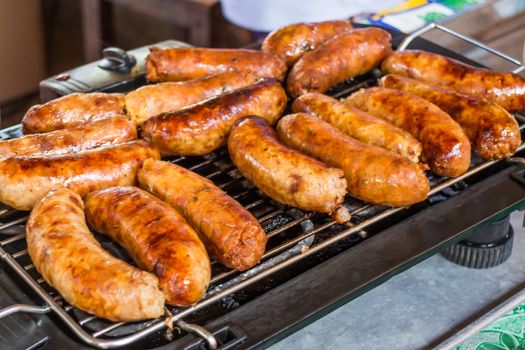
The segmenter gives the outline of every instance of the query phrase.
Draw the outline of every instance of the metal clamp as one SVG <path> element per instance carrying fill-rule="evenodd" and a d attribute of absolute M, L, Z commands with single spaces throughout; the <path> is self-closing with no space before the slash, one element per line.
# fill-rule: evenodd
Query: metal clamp
<path fill-rule="evenodd" d="M 194 324 L 187 323 L 182 320 L 177 321 L 177 326 L 187 332 L 195 334 L 199 336 L 204 339 L 208 346 L 208 349 L 213 350 L 218 349 L 218 343 L 214 335 L 201 326 Z"/>
<path fill-rule="evenodd" d="M 447 33 L 455 37 L 471 44 L 491 53 L 508 61 L 515 65 L 519 66 L 511 72 L 517 74 L 525 70 L 525 65 L 521 62 L 499 51 L 487 46 L 480 42 L 467 36 L 463 35 L 452 30 L 439 24 L 431 23 L 427 25 L 407 36 L 400 44 L 397 49 L 397 51 L 404 51 L 413 40 L 430 31 L 434 29 L 437 29 Z"/>

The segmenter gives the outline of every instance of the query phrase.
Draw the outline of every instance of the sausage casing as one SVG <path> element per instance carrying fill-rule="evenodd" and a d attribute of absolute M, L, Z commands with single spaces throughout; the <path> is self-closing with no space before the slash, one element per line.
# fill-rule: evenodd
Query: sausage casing
<path fill-rule="evenodd" d="M 235 121 L 247 115 L 258 115 L 267 120 L 270 124 L 274 124 L 283 113 L 287 100 L 286 94 L 281 86 L 276 80 L 267 79 L 255 84 L 217 97 L 175 112 L 168 113 L 148 119 L 142 126 L 142 136 L 157 146 L 163 155 L 203 155 L 211 152 L 225 143 L 228 134 Z"/>
<path fill-rule="evenodd" d="M 512 73 L 496 72 L 471 66 L 450 58 L 433 53 L 416 50 L 407 50 L 396 52 L 383 61 L 382 70 L 387 73 L 399 74 L 438 85 L 450 87 L 458 91 L 497 103 L 510 112 L 517 112 L 525 109 L 525 78 Z"/>
<path fill-rule="evenodd" d="M 304 113 L 298 113 L 285 116 L 278 122 L 277 131 L 280 139 L 290 146 L 324 162 L 331 166 L 337 167 L 343 170 L 347 181 L 348 192 L 355 197 L 373 204 L 397 207 L 410 205 L 426 199 L 429 189 L 429 182 L 420 166 L 401 156 L 376 146 L 366 145 L 339 131 L 325 121 Z"/>
<path fill-rule="evenodd" d="M 308 93 L 297 98 L 292 105 L 293 112 L 302 112 L 310 114 L 322 119 L 344 133 L 364 143 L 378 146 L 394 152 L 411 160 L 417 163 L 421 153 L 422 147 L 420 143 L 406 131 L 394 126 L 382 119 L 371 115 L 328 96 L 317 93 Z"/>
<path fill-rule="evenodd" d="M 373 115 L 383 118 L 397 126 L 406 130 L 421 142 L 423 148 L 422 161 L 428 164 L 433 172 L 442 176 L 456 177 L 466 172 L 470 164 L 471 156 L 471 149 L 470 142 L 459 124 L 446 113 L 433 104 L 420 97 L 402 91 L 378 87 L 366 89 L 361 89 L 345 100 L 356 107 L 364 110 Z"/>
<path fill-rule="evenodd" d="M 398 89 L 421 97 L 433 103 L 446 112 L 459 123 L 474 146 L 477 153 L 483 158 L 489 160 L 511 156 L 521 143 L 521 135 L 518 123 L 512 115 L 499 105 L 442 87 L 430 85 L 426 83 L 402 76 L 389 74 L 380 79 L 379 85 L 388 88 Z"/>
<path fill-rule="evenodd" d="M 82 197 L 90 192 L 107 187 L 121 185 L 131 185 L 135 182 L 137 172 L 145 159 L 152 158 L 159 159 L 160 155 L 156 148 L 144 140 L 138 140 L 73 154 L 53 156 L 47 156 L 13 157 L 0 160 L 0 201 L 18 210 L 29 210 L 51 189 L 57 187 L 65 187 L 73 190 Z"/>
<path fill-rule="evenodd" d="M 116 93 L 105 93 L 95 92 L 93 93 L 73 93 L 30 108 L 22 119 L 23 130 L 25 134 L 46 132 L 83 125 L 89 122 L 106 118 L 117 115 L 124 115 L 124 95 Z"/>
<path fill-rule="evenodd" d="M 365 73 L 373 69 L 380 64 L 383 59 L 391 53 L 391 37 L 389 33 L 379 28 L 365 28 L 363 29 L 354 29 L 339 35 L 312 51 L 305 53 L 294 65 L 287 78 L 287 91 L 294 98 L 309 92 L 317 92 L 322 93 L 328 90 L 332 86 L 345 80 Z"/>
<path fill-rule="evenodd" d="M 49 192 L 35 207 L 31 213 L 26 227 L 28 252 L 36 268 L 45 280 L 59 292 L 68 303 L 97 316 L 115 321 L 132 321 L 160 317 L 164 312 L 164 296 L 158 288 L 157 278 L 148 272 L 144 272 L 116 258 L 102 248 L 87 227 L 84 217 L 84 206 L 80 197 L 69 189 L 57 189 Z"/>
<path fill-rule="evenodd" d="M 245 270 L 257 264 L 260 260 L 264 252 L 266 243 L 266 235 L 256 218 L 236 201 L 207 179 L 182 167 L 167 162 L 152 160 L 147 160 L 138 174 L 138 178 L 140 186 L 166 201 L 185 217 L 188 222 L 198 233 L 211 255 L 215 256 L 218 261 L 231 268 L 239 270 Z"/>

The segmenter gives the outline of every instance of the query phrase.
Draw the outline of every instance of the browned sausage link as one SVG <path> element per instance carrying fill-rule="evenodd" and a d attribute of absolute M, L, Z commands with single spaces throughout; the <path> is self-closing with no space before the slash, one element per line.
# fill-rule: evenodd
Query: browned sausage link
<path fill-rule="evenodd" d="M 470 164 L 471 154 L 470 142 L 459 124 L 448 115 L 436 106 L 420 97 L 401 91 L 378 87 L 366 89 L 362 89 L 345 99 L 349 103 L 372 114 L 385 119 L 397 126 L 406 130 L 421 142 L 423 147 L 422 161 L 429 164 L 432 171 L 442 176 L 456 177 L 466 172 Z"/>
<path fill-rule="evenodd" d="M 299 113 L 282 117 L 277 126 L 277 131 L 280 138 L 291 147 L 295 148 L 332 166 L 342 168 L 347 180 L 349 193 L 355 197 L 374 204 L 398 207 L 410 205 L 425 200 L 429 190 L 429 182 L 420 166 L 401 156 L 376 146 L 364 144 L 342 133 L 324 121 L 304 113 Z"/>
<path fill-rule="evenodd" d="M 181 82 L 169 82 L 144 86 L 126 95 L 125 101 L 126 113 L 136 122 L 140 125 L 150 118 L 163 113 L 177 110 L 196 103 L 255 83 L 261 78 L 253 74 L 247 73 L 228 72 L 207 77 Z"/>
<path fill-rule="evenodd" d="M 334 213 L 342 204 L 344 199 L 346 183 L 342 169 L 330 168 L 314 159 L 313 159 L 283 145 L 279 142 L 273 129 L 263 120 L 257 117 L 248 117 L 240 121 L 233 127 L 228 140 L 228 148 L 232 161 L 244 176 L 263 192 L 276 201 L 306 210 L 328 213 Z"/>
<path fill-rule="evenodd" d="M 339 35 L 312 51 L 305 53 L 294 65 L 287 78 L 287 90 L 291 96 L 295 98 L 309 92 L 324 92 L 332 86 L 345 80 L 365 73 L 375 68 L 391 51 L 391 37 L 389 33 L 379 28 L 367 28 L 363 29 L 355 29 Z"/>
<path fill-rule="evenodd" d="M 485 159 L 494 159 L 511 156 L 521 143 L 521 136 L 519 126 L 514 117 L 499 105 L 475 97 L 437 86 L 433 86 L 423 82 L 398 75 L 387 75 L 379 80 L 379 85 L 384 87 L 402 90 L 421 97 L 433 103 L 446 112 L 459 123 L 474 146 L 478 154 Z"/>
<path fill-rule="evenodd" d="M 57 187 L 66 187 L 73 190 L 83 197 L 90 192 L 110 186 L 134 184 L 137 172 L 145 159 L 152 158 L 159 159 L 160 155 L 156 148 L 144 140 L 139 140 L 73 154 L 53 156 L 31 156 L 13 157 L 0 160 L 0 201 L 18 210 L 29 210 L 51 189 Z"/>
<path fill-rule="evenodd" d="M 471 66 L 444 56 L 428 52 L 415 50 L 407 50 L 394 53 L 385 60 L 382 65 L 382 70 L 387 73 L 399 74 L 438 85 L 450 87 L 458 91 L 491 101 L 500 105 L 510 112 L 517 112 L 525 109 L 525 78 L 512 73 L 496 72 Z"/>
<path fill-rule="evenodd" d="M 215 256 L 222 264 L 234 269 L 245 270 L 257 264 L 260 260 L 264 252 L 266 243 L 266 234 L 252 214 L 210 181 L 184 168 L 167 162 L 152 160 L 147 160 L 139 172 L 138 177 L 140 186 L 156 195 L 170 204 L 185 217 L 188 222 L 198 233 L 211 255 Z"/>
<path fill-rule="evenodd" d="M 378 146 L 394 152 L 400 155 L 408 158 L 414 162 L 418 162 L 422 147 L 420 143 L 406 131 L 394 126 L 382 119 L 371 115 L 328 96 L 316 93 L 310 93 L 301 96 L 293 102 L 292 109 L 295 112 L 304 112 L 315 116 L 322 119 L 346 134 L 364 143 Z"/>
<path fill-rule="evenodd" d="M 164 311 L 164 296 L 158 288 L 158 280 L 154 275 L 142 271 L 116 258 L 102 248 L 87 227 L 84 218 L 84 206 L 80 197 L 72 191 L 67 189 L 51 190 L 33 209 L 26 226 L 28 252 L 36 268 L 45 280 L 59 292 L 68 303 L 82 310 L 113 321 L 133 321 L 163 316 Z"/>
<path fill-rule="evenodd" d="M 124 115 L 124 95 L 113 93 L 74 93 L 53 100 L 40 105 L 36 105 L 30 108 L 23 118 L 22 123 L 24 133 L 41 133 L 46 132 L 83 125 L 89 122 L 106 118 L 117 115 Z"/>
<path fill-rule="evenodd" d="M 345 20 L 339 21 L 328 21 L 313 23 L 296 23 L 279 28 L 269 34 L 262 43 L 262 51 L 274 54 L 284 60 L 289 68 L 306 52 L 317 48 L 317 46 L 339 34 L 352 29 L 351 21 Z"/>
<path fill-rule="evenodd" d="M 137 138 L 136 124 L 124 116 L 119 116 L 92 122 L 82 126 L 40 134 L 29 135 L 14 139 L 0 141 L 0 158 L 5 158 L 13 156 L 52 155 L 67 154 L 100 147 L 106 145 L 119 143 L 132 140 Z"/>
<path fill-rule="evenodd" d="M 130 186 L 121 186 L 108 188 L 91 193 L 86 198 L 86 217 L 89 225 L 98 232 L 106 235 L 115 240 L 125 248 L 136 263 L 143 269 L 154 272 L 159 280 L 159 285 L 165 296 L 167 303 L 177 306 L 190 306 L 200 299 L 205 293 L 211 277 L 211 270 L 210 261 L 203 244 L 190 226 L 178 212 L 166 203 L 139 188 Z"/>
<path fill-rule="evenodd" d="M 151 48 L 150 53 L 146 59 L 147 79 L 152 82 L 179 81 L 194 79 L 229 71 L 250 72 L 254 73 L 263 78 L 273 78 L 283 81 L 287 70 L 287 66 L 282 60 L 271 54 L 255 50 L 239 49 L 184 48 L 169 48 L 163 49 L 155 48 Z"/>
<path fill-rule="evenodd" d="M 160 148 L 162 155 L 203 155 L 213 151 L 225 143 L 228 134 L 235 121 L 247 115 L 258 115 L 267 120 L 270 124 L 274 124 L 282 114 L 286 105 L 287 97 L 282 87 L 276 80 L 268 79 L 248 87 L 236 90 L 232 92 L 206 101 L 175 112 L 164 114 L 150 119 L 143 124 L 142 131 L 142 136 Z"/>

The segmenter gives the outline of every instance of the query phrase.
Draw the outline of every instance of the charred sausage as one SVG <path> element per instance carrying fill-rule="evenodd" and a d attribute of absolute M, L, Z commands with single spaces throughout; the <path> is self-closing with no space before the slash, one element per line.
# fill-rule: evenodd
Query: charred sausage
<path fill-rule="evenodd" d="M 94 315 L 114 321 L 133 321 L 161 317 L 164 312 L 164 296 L 158 288 L 158 280 L 154 275 L 140 270 L 116 258 L 102 248 L 87 227 L 84 217 L 84 206 L 80 197 L 69 189 L 57 189 L 49 192 L 33 209 L 26 226 L 28 252 L 36 268 L 45 280 L 61 294 L 68 303 Z"/>

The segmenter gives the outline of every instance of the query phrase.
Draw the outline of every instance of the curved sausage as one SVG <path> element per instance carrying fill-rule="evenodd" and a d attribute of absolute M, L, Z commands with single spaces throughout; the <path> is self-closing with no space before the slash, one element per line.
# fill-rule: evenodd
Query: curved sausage
<path fill-rule="evenodd" d="M 302 112 L 310 114 L 322 119 L 344 133 L 364 143 L 378 146 L 386 149 L 405 157 L 417 163 L 422 149 L 421 144 L 406 131 L 396 127 L 382 119 L 371 115 L 328 96 L 316 93 L 309 93 L 299 97 L 293 102 L 292 107 L 293 112 Z"/>
<path fill-rule="evenodd" d="M 139 188 L 130 186 L 122 186 L 103 189 L 89 194 L 85 200 L 87 223 L 96 231 L 108 236 L 123 246 L 130 254 L 133 259 L 142 269 L 153 272 L 158 277 L 159 285 L 165 296 L 167 303 L 177 306 L 190 306 L 199 300 L 205 293 L 211 277 L 211 270 L 210 261 L 204 246 L 197 235 L 180 214 L 166 203 Z"/>
<path fill-rule="evenodd" d="M 397 207 L 407 206 L 425 200 L 429 190 L 429 182 L 420 166 L 401 156 L 376 146 L 366 145 L 342 133 L 323 120 L 317 118 L 304 113 L 298 113 L 285 116 L 279 122 L 277 126 L 277 132 L 281 140 L 291 147 L 320 160 L 331 166 L 337 167 L 343 170 L 347 181 L 347 188 L 349 193 L 359 199 L 378 205 Z"/>
<path fill-rule="evenodd" d="M 140 186 L 164 200 L 181 213 L 192 227 L 197 231 L 208 250 L 219 261 L 228 267 L 242 271 L 254 266 L 259 262 L 264 252 L 267 238 L 265 233 L 256 218 L 236 201 L 207 179 L 182 167 L 167 162 L 152 160 L 146 160 L 138 174 L 138 179 Z"/>
<path fill-rule="evenodd" d="M 474 146 L 477 153 L 483 158 L 489 160 L 512 156 L 521 142 L 521 133 L 517 122 L 514 117 L 499 105 L 448 89 L 436 86 L 398 75 L 387 75 L 379 80 L 379 85 L 388 88 L 398 89 L 421 97 L 433 103 L 446 112 L 459 123 Z"/>
<path fill-rule="evenodd" d="M 525 78 L 512 73 L 496 72 L 471 66 L 450 58 L 428 52 L 416 50 L 405 50 L 407 51 L 396 52 L 383 61 L 382 68 L 383 72 L 398 74 L 435 84 L 452 88 L 458 91 L 497 103 L 510 112 L 517 112 L 525 109 Z"/>
<path fill-rule="evenodd" d="M 270 124 L 274 124 L 282 114 L 286 105 L 287 99 L 285 92 L 279 83 L 271 78 L 258 83 L 206 101 L 175 112 L 167 113 L 150 119 L 142 125 L 142 136 L 157 146 L 163 155 L 203 155 L 211 152 L 223 145 L 232 126 L 236 120 L 248 115 L 258 115 L 267 120 Z"/>
<path fill-rule="evenodd" d="M 369 72 L 381 63 L 381 61 L 391 53 L 391 37 L 389 33 L 379 28 L 364 28 L 351 30 L 339 35 L 312 51 L 305 53 L 294 65 L 287 78 L 287 91 L 294 98 L 309 92 L 324 92 L 334 85 L 350 78 Z"/>
<path fill-rule="evenodd" d="M 18 210 L 29 210 L 51 189 L 57 187 L 65 187 L 71 189 L 83 197 L 90 192 L 107 187 L 121 185 L 132 185 L 135 181 L 137 172 L 145 159 L 152 158 L 159 159 L 160 155 L 156 148 L 144 140 L 139 140 L 68 155 L 48 156 L 14 157 L 0 160 L 0 201 Z"/>
<path fill-rule="evenodd" d="M 126 112 L 131 118 L 134 121 L 140 125 L 150 118 L 166 112 L 174 111 L 210 98 L 230 92 L 236 89 L 248 86 L 257 82 L 261 78 L 251 73 L 242 74 L 237 72 L 228 72 L 206 77 L 182 82 L 168 82 L 144 86 L 127 94 L 125 98 L 125 104 Z"/>
<path fill-rule="evenodd" d="M 164 296 L 158 288 L 157 278 L 151 274 L 140 270 L 116 258 L 102 248 L 87 227 L 84 217 L 84 206 L 80 196 L 68 189 L 51 190 L 35 207 L 31 213 L 26 226 L 28 252 L 35 266 L 46 282 L 55 288 L 71 305 L 100 317 L 115 321 L 133 321 L 161 317 L 164 313 Z"/>
<path fill-rule="evenodd" d="M 264 193 L 278 202 L 305 210 L 327 213 L 337 213 L 344 200 L 346 183 L 342 169 L 330 168 L 316 160 L 311 158 L 285 146 L 279 142 L 273 129 L 263 120 L 257 117 L 247 117 L 238 122 L 233 128 L 228 139 L 228 149 L 232 161 L 243 175 Z"/>
<path fill-rule="evenodd" d="M 100 147 L 105 145 L 116 144 L 132 140 L 137 138 L 136 124 L 124 116 L 118 116 L 110 118 L 92 122 L 82 126 L 40 134 L 29 135 L 14 139 L 0 141 L 0 158 L 5 158 L 14 156 L 55 155 L 74 153 Z"/>
<path fill-rule="evenodd" d="M 292 24 L 276 29 L 267 36 L 263 42 L 261 50 L 275 55 L 283 60 L 290 67 L 306 52 L 316 49 L 317 46 L 337 35 L 352 29 L 351 21 L 345 20 L 339 20 L 337 21 L 327 21 L 312 23 L 298 23 Z"/>
<path fill-rule="evenodd" d="M 96 92 L 92 93 L 74 93 L 53 100 L 40 105 L 36 105 L 30 108 L 22 119 L 23 132 L 27 134 L 34 133 L 41 133 L 83 125 L 93 121 L 124 114 L 124 95 L 115 93 L 105 93 Z"/>
<path fill-rule="evenodd" d="M 347 102 L 356 107 L 364 110 L 371 114 L 382 118 L 407 131 L 420 141 L 423 147 L 422 161 L 429 164 L 432 171 L 441 176 L 456 177 L 466 172 L 470 164 L 471 156 L 471 149 L 470 142 L 459 124 L 448 115 L 436 106 L 420 97 L 401 91 L 378 87 L 360 90 L 346 99 Z"/>
<path fill-rule="evenodd" d="M 146 77 L 151 82 L 180 81 L 198 78 L 229 71 L 250 72 L 255 74 L 263 78 L 274 78 L 283 82 L 287 69 L 286 64 L 281 60 L 273 55 L 256 50 L 238 49 L 187 48 L 151 48 L 149 54 L 146 59 Z"/>

